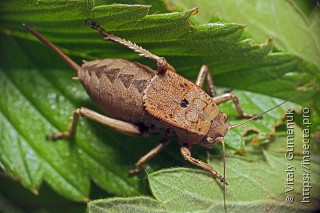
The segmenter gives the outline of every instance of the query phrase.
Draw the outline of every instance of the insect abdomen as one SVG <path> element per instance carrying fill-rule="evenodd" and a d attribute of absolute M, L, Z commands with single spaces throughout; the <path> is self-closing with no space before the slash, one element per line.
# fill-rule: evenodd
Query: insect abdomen
<path fill-rule="evenodd" d="M 147 114 L 143 107 L 143 93 L 155 73 L 152 69 L 136 62 L 132 62 L 121 59 L 106 59 L 102 60 L 97 60 L 83 63 L 81 70 L 78 75 L 88 94 L 101 109 L 105 113 L 117 119 L 134 123 L 142 123 L 146 118 Z"/>

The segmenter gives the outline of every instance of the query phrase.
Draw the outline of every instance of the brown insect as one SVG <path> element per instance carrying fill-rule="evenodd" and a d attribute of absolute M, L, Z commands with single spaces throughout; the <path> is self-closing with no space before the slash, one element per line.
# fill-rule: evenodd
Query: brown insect
<path fill-rule="evenodd" d="M 210 172 L 224 184 L 228 185 L 224 177 L 209 165 L 191 156 L 191 146 L 195 144 L 208 148 L 212 147 L 217 143 L 221 141 L 224 149 L 224 137 L 229 129 L 235 127 L 227 124 L 227 115 L 220 112 L 217 105 L 232 99 L 239 116 L 252 119 L 262 116 L 244 113 L 239 104 L 238 98 L 229 92 L 217 96 L 213 85 L 213 81 L 207 66 L 202 65 L 195 84 L 176 73 L 174 68 L 163 58 L 153 54 L 139 46 L 109 33 L 93 22 L 88 24 L 92 28 L 100 32 L 107 39 L 131 49 L 140 55 L 153 60 L 157 63 L 157 71 L 142 64 L 121 59 L 105 59 L 86 62 L 80 67 L 53 44 L 40 34 L 29 26 L 24 24 L 25 28 L 33 34 L 46 45 L 55 51 L 77 74 L 76 78 L 81 82 L 89 95 L 102 111 L 112 117 L 108 117 L 84 107 L 73 110 L 73 118 L 70 127 L 67 131 L 47 135 L 47 138 L 52 139 L 68 138 L 74 136 L 79 118 L 84 117 L 91 119 L 124 134 L 139 136 L 145 136 L 165 132 L 160 144 L 138 160 L 136 164 L 136 168 L 129 173 L 136 173 L 140 171 L 145 163 L 161 151 L 169 142 L 169 137 L 175 133 L 181 141 L 181 155 L 188 161 Z M 202 88 L 206 78 L 210 94 L 209 96 Z"/>

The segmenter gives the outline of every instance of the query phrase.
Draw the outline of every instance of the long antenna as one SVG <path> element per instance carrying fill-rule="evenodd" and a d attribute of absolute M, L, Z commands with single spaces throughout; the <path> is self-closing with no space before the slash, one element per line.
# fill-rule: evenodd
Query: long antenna
<path fill-rule="evenodd" d="M 30 26 L 24 23 L 22 25 L 37 38 L 44 44 L 54 51 L 57 55 L 65 61 L 71 68 L 77 72 L 82 68 L 66 55 L 51 42 L 38 32 L 35 30 Z"/>
<path fill-rule="evenodd" d="M 236 128 L 244 124 L 257 118 L 262 117 L 262 115 L 263 115 L 271 111 L 288 102 L 292 100 L 297 98 L 302 95 L 308 91 L 310 91 L 310 89 L 308 90 L 306 90 L 301 93 L 298 94 L 290 98 L 275 106 L 257 115 L 253 116 L 253 117 L 238 124 L 234 125 L 229 125 L 228 129 Z M 313 88 L 316 87 L 315 85 Z"/>
<path fill-rule="evenodd" d="M 220 141 L 222 142 L 223 155 L 224 165 L 224 169 L 223 174 L 224 174 L 223 176 L 225 180 L 226 178 L 226 158 L 225 149 L 225 145 L 224 140 Z M 226 197 L 226 184 L 223 184 L 223 191 L 224 195 L 223 193 L 224 199 L 224 209 L 225 213 L 227 212 Z"/>

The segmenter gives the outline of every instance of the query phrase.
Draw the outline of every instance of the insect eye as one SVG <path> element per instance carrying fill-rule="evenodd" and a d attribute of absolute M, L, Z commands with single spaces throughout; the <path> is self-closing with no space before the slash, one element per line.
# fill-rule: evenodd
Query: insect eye
<path fill-rule="evenodd" d="M 189 102 L 185 99 L 183 99 L 180 104 L 180 106 L 186 108 L 188 106 Z"/>
<path fill-rule="evenodd" d="M 227 116 L 228 115 L 224 113 L 223 115 L 225 120 L 226 123 L 228 118 Z"/>

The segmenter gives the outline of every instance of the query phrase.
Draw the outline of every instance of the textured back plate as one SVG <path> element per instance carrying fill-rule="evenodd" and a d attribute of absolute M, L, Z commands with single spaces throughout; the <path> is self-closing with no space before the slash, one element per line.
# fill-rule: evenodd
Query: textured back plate
<path fill-rule="evenodd" d="M 151 81 L 146 90 L 143 98 L 146 111 L 152 115 L 164 121 L 173 127 L 175 131 L 184 142 L 191 143 L 198 143 L 207 133 L 210 127 L 212 120 L 218 115 L 219 111 L 213 99 L 198 86 L 174 72 L 168 71 L 161 75 L 156 75 Z"/>

